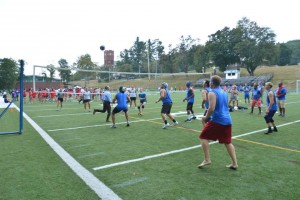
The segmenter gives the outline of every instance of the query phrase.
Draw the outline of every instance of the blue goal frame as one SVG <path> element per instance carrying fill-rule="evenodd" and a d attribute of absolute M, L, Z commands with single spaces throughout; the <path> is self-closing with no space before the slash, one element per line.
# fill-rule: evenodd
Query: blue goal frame
<path fill-rule="evenodd" d="M 19 118 L 19 130 L 15 132 L 0 132 L 0 135 L 13 134 L 22 134 L 23 130 L 23 98 L 24 82 L 23 84 L 24 78 L 24 60 L 21 60 L 19 61 L 20 65 L 20 82 L 19 80 L 20 88 L 20 101 Z M 12 100 L 12 101 L 7 107 L 1 114 L 1 116 L 5 114 L 5 113 L 8 109 L 14 100 Z"/>

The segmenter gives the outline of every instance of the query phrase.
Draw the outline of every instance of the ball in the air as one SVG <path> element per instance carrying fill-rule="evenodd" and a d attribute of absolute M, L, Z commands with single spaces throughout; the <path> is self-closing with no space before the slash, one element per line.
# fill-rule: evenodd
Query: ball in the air
<path fill-rule="evenodd" d="M 101 45 L 100 48 L 100 50 L 103 50 L 101 51 L 105 50 L 105 46 L 103 45 Z"/>

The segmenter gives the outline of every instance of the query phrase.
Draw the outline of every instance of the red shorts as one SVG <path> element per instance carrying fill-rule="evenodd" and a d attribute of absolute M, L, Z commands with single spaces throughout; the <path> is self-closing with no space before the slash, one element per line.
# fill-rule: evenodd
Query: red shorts
<path fill-rule="evenodd" d="M 261 107 L 261 100 L 259 99 L 257 100 L 253 99 L 251 103 L 251 105 L 253 108 L 256 104 L 257 107 Z"/>
<path fill-rule="evenodd" d="M 230 144 L 232 141 L 232 126 L 230 125 L 223 125 L 210 121 L 205 125 L 205 126 L 201 133 L 200 134 L 199 138 L 201 139 L 212 140 L 216 141 L 217 140 L 221 143 Z"/>

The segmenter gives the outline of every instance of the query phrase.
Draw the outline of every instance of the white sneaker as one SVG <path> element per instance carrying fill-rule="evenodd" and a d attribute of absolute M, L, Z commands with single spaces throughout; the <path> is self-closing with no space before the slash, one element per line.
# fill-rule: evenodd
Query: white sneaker
<path fill-rule="evenodd" d="M 178 125 L 178 121 L 177 121 L 172 124 L 174 126 Z"/>
<path fill-rule="evenodd" d="M 165 124 L 161 127 L 164 129 L 165 129 L 171 125 L 168 123 L 166 124 Z"/>

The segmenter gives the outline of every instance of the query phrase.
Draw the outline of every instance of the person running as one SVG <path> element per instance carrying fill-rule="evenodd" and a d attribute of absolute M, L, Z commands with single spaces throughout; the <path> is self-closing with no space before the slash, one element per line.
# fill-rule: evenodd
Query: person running
<path fill-rule="evenodd" d="M 115 96 L 112 102 L 115 103 L 117 100 L 117 106 L 113 109 L 112 114 L 112 124 L 111 128 L 116 128 L 115 121 L 115 114 L 116 114 L 122 111 L 125 113 L 125 117 L 127 122 L 127 125 L 125 126 L 129 127 L 130 126 L 129 123 L 128 108 L 127 101 L 130 102 L 130 99 L 125 91 L 126 91 L 126 87 L 121 86 L 119 89 L 119 91 Z"/>
<path fill-rule="evenodd" d="M 253 114 L 254 107 L 257 106 L 259 110 L 259 114 L 258 112 L 259 116 L 261 113 L 261 90 L 258 89 L 258 84 L 256 83 L 254 83 L 252 93 L 252 95 L 251 100 L 252 98 L 251 106 L 251 110 L 250 114 Z"/>
<path fill-rule="evenodd" d="M 265 120 L 268 127 L 268 130 L 264 133 L 267 134 L 272 133 L 274 130 L 274 132 L 278 132 L 277 127 L 276 127 L 274 122 L 273 117 L 277 110 L 276 97 L 273 91 L 272 90 L 273 85 L 271 82 L 267 82 L 265 85 L 265 88 L 267 91 L 266 105 L 267 104 L 266 114 L 264 117 Z M 273 126 L 273 130 L 272 131 L 271 125 Z"/>
<path fill-rule="evenodd" d="M 109 122 L 109 118 L 111 114 L 111 107 L 112 99 L 110 91 L 110 87 L 109 86 L 105 86 L 104 92 L 101 97 L 101 99 L 103 102 L 103 108 L 102 110 L 98 109 L 94 109 L 93 114 L 94 116 L 96 112 L 100 112 L 103 113 L 107 112 L 106 122 Z"/>
<path fill-rule="evenodd" d="M 139 113 L 137 114 L 142 116 L 144 112 L 145 104 L 147 103 L 147 99 L 146 94 L 143 90 L 143 88 L 140 88 L 140 94 L 139 92 L 138 97 L 140 101 L 140 103 L 138 107 Z"/>
<path fill-rule="evenodd" d="M 88 104 L 88 107 L 90 113 L 90 108 L 91 94 L 90 90 L 87 89 L 89 88 L 84 88 L 83 97 L 84 111 L 85 113 L 86 111 L 86 104 Z"/>
<path fill-rule="evenodd" d="M 172 101 L 170 93 L 168 89 L 168 84 L 165 82 L 164 82 L 161 84 L 160 97 L 156 102 L 157 104 L 159 101 L 163 101 L 162 102 L 161 116 L 164 123 L 163 127 L 161 128 L 165 129 L 171 125 L 167 122 L 166 117 L 167 115 L 173 122 L 173 126 L 179 125 L 178 124 L 178 123 L 172 115 L 171 116 Z"/>
<path fill-rule="evenodd" d="M 64 97 L 64 92 L 63 94 L 61 87 L 59 90 L 58 88 L 57 99 L 57 111 L 61 110 L 62 108 L 63 101 Z"/>
<path fill-rule="evenodd" d="M 280 113 L 279 116 L 284 117 L 285 117 L 285 103 L 287 91 L 282 82 L 281 81 L 278 85 L 278 90 L 277 88 L 276 96 L 278 100 L 278 105 Z"/>
<path fill-rule="evenodd" d="M 194 99 L 194 92 L 191 86 L 192 86 L 192 84 L 189 80 L 186 84 L 186 96 L 183 100 L 183 102 L 187 101 L 186 112 L 187 110 L 187 120 L 186 118 L 185 122 L 190 122 L 193 120 L 191 119 L 196 119 L 196 115 L 195 117 L 193 109 Z"/>
<path fill-rule="evenodd" d="M 232 143 L 232 120 L 229 112 L 228 105 L 228 98 L 227 94 L 220 88 L 220 84 L 222 80 L 220 76 L 215 75 L 211 77 L 210 85 L 212 90 L 208 93 L 209 107 L 206 116 L 201 121 L 207 122 L 199 137 L 201 141 L 201 145 L 204 153 L 204 160 L 197 168 L 203 168 L 203 167 L 211 164 L 211 161 L 209 151 L 209 140 L 219 141 L 219 143 L 224 144 L 231 159 L 231 164 L 225 166 L 228 168 L 234 170 L 236 170 L 238 167 L 237 159 L 234 145 Z"/>
<path fill-rule="evenodd" d="M 129 88 L 128 92 L 129 92 L 131 102 L 130 100 L 130 109 L 132 106 L 132 101 L 134 104 L 134 108 L 136 108 L 136 100 L 137 96 L 135 88 L 132 86 L 133 87 Z"/>
<path fill-rule="evenodd" d="M 208 94 L 211 90 L 210 86 L 210 82 L 209 80 L 205 80 L 203 83 L 203 87 L 204 89 L 202 91 L 202 106 L 201 104 L 202 109 L 205 109 L 203 116 L 206 116 L 207 112 L 207 110 L 209 107 Z M 205 126 L 205 122 L 202 121 L 203 127 Z"/>

